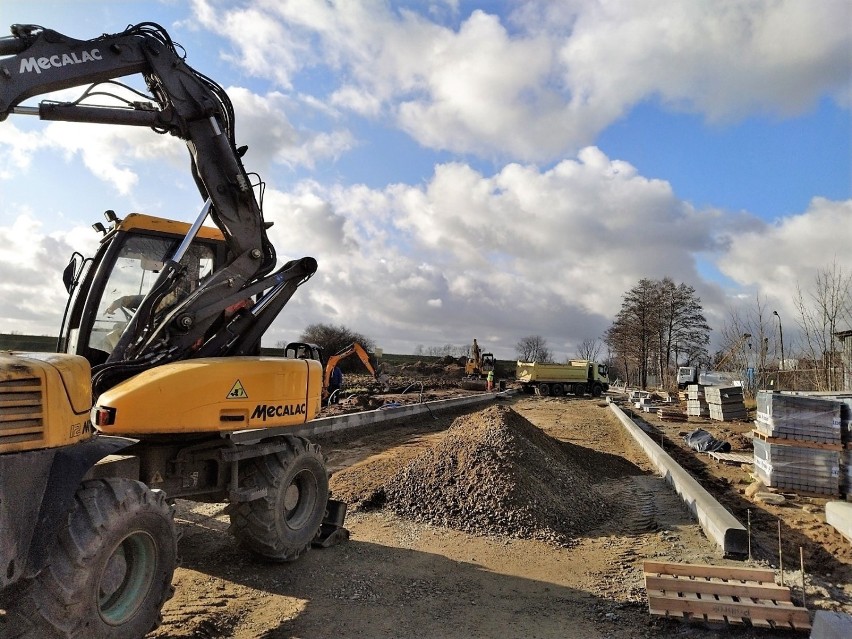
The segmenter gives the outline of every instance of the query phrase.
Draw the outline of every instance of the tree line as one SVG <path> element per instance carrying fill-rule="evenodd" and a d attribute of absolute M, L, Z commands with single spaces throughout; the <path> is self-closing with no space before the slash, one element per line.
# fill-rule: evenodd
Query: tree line
<path fill-rule="evenodd" d="M 844 387 L 844 373 L 838 331 L 852 328 L 852 278 L 836 262 L 818 271 L 809 287 L 796 282 L 794 304 L 796 316 L 782 321 L 788 322 L 785 342 L 781 315 L 758 293 L 752 302 L 731 308 L 719 332 L 720 348 L 712 354 L 709 350 L 711 330 L 695 288 L 667 277 L 658 280 L 643 278 L 623 294 L 621 306 L 613 322 L 601 338 L 584 339 L 577 349 L 576 358 L 608 363 L 611 378 L 617 377 L 631 385 L 646 387 L 651 379 L 665 387 L 673 387 L 678 366 L 695 366 L 703 370 L 722 370 L 736 373 L 746 382 L 761 388 L 793 388 L 798 385 L 814 390 L 836 390 Z M 332 354 L 357 341 L 370 352 L 376 347 L 373 340 L 344 326 L 313 324 L 306 328 L 300 339 L 322 346 L 325 353 Z M 528 335 L 515 344 L 516 359 L 528 362 L 554 362 L 554 354 L 542 335 Z M 469 354 L 470 346 L 446 344 L 441 346 L 417 346 L 414 355 L 461 358 Z M 602 344 L 607 350 L 606 356 L 601 356 Z"/>

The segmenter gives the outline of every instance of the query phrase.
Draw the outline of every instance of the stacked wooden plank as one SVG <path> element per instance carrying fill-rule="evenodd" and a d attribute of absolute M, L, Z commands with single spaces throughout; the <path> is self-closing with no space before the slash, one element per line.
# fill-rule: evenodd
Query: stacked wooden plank
<path fill-rule="evenodd" d="M 769 569 L 670 563 L 644 561 L 645 584 L 651 614 L 715 623 L 746 624 L 756 627 L 806 631 L 811 626 L 808 609 L 795 606 L 792 602 L 789 588 L 775 584 L 775 572 Z"/>
<path fill-rule="evenodd" d="M 757 398 L 757 418 L 753 435 L 755 471 L 759 479 L 769 486 L 793 491 L 832 496 L 840 495 L 846 483 L 845 470 L 841 471 L 841 463 L 846 461 L 841 438 L 842 415 L 849 407 L 832 398 L 760 391 Z"/>
<path fill-rule="evenodd" d="M 744 403 L 743 388 L 740 386 L 705 386 L 704 391 L 705 397 L 709 408 L 710 418 L 715 420 L 722 421 L 744 420 L 747 419 L 747 411 Z"/>
<path fill-rule="evenodd" d="M 697 384 L 687 386 L 688 401 L 687 399 L 687 416 L 709 417 L 709 408 L 705 399 L 704 386 Z"/>
<path fill-rule="evenodd" d="M 664 408 L 662 407 L 658 409 L 658 415 L 661 420 L 668 421 L 684 422 L 688 421 L 688 416 L 679 409 L 675 408 Z"/>

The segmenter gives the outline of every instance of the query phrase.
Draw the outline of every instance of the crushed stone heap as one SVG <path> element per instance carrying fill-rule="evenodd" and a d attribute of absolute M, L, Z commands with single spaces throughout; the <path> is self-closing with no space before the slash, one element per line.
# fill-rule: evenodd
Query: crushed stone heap
<path fill-rule="evenodd" d="M 623 474 L 624 468 L 612 468 L 609 456 L 551 438 L 509 407 L 497 405 L 456 419 L 441 439 L 394 473 L 363 502 L 368 505 L 384 506 L 402 517 L 481 535 L 496 534 L 568 544 L 575 536 L 589 530 L 613 513 L 613 509 L 594 485 L 608 476 Z"/>

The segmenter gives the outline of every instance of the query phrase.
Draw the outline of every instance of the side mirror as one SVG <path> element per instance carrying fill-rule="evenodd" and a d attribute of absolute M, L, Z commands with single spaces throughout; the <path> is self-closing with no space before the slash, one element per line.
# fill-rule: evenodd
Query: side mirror
<path fill-rule="evenodd" d="M 84 260 L 82 255 L 78 252 L 74 252 L 71 257 L 68 264 L 63 271 L 62 278 L 66 291 L 70 294 L 76 279 Z"/>

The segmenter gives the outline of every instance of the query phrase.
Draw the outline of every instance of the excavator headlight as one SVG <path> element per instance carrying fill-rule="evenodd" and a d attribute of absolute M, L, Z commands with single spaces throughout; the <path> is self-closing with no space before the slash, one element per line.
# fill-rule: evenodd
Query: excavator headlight
<path fill-rule="evenodd" d="M 109 426 L 115 423 L 116 408 L 95 406 L 91 411 L 91 422 L 97 427 Z"/>

